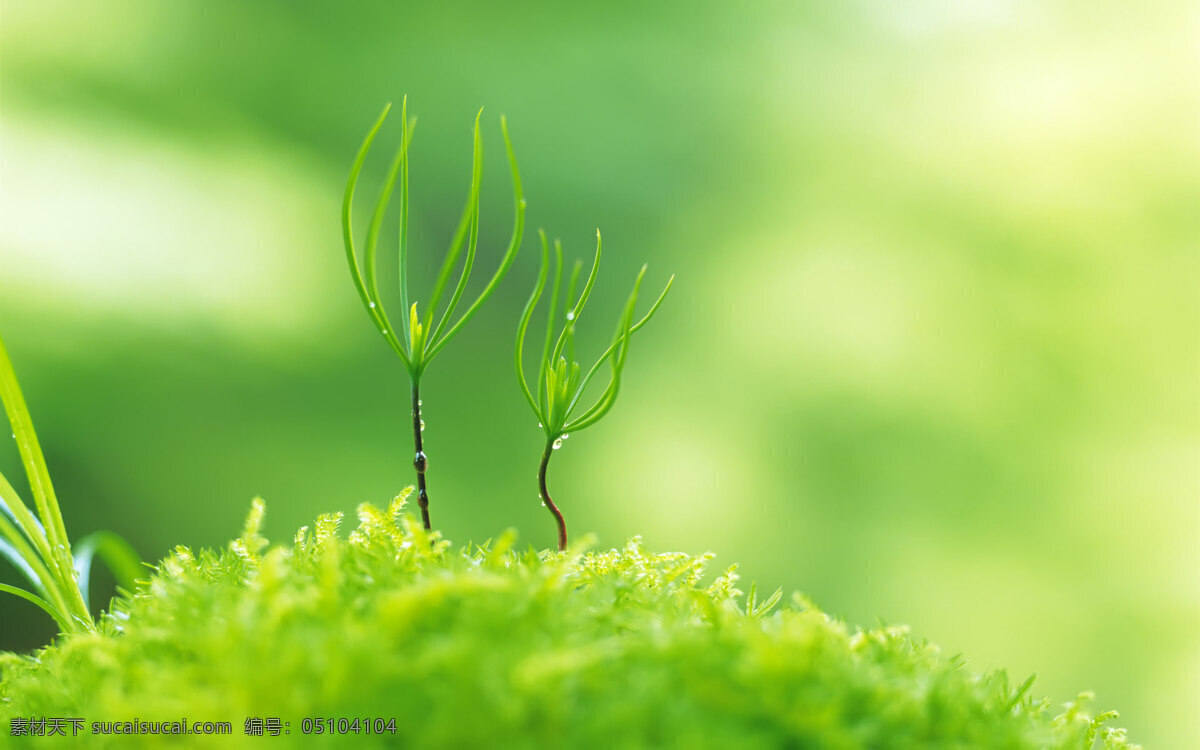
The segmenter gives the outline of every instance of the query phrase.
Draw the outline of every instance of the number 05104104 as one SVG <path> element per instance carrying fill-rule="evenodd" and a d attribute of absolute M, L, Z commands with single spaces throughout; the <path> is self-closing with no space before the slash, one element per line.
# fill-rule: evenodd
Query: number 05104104
<path fill-rule="evenodd" d="M 387 718 L 309 717 L 304 719 L 301 724 L 302 734 L 309 735 L 334 734 L 338 735 L 359 734 L 396 734 L 396 718 Z"/>

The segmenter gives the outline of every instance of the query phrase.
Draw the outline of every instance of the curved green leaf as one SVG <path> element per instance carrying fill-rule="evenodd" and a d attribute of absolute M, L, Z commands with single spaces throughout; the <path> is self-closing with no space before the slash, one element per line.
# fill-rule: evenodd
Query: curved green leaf
<path fill-rule="evenodd" d="M 134 591 L 137 586 L 137 580 L 144 572 L 142 561 L 135 549 L 119 535 L 109 531 L 96 531 L 77 541 L 75 549 L 75 568 L 80 589 L 86 602 L 88 600 L 90 576 L 93 558 L 98 556 L 114 575 L 118 586 L 128 591 Z"/>
<path fill-rule="evenodd" d="M 0 592 L 6 592 L 31 602 L 49 614 L 59 625 L 61 632 L 66 633 L 73 632 L 77 629 L 72 622 L 68 619 L 57 609 L 42 597 L 20 588 L 6 584 L 0 583 Z"/>

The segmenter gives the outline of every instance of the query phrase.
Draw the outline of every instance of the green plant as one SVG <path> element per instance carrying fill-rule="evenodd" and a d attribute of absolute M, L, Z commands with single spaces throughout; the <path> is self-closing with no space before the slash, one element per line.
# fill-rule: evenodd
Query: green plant
<path fill-rule="evenodd" d="M 733 567 L 714 577 L 704 575 L 712 555 L 653 554 L 636 539 L 619 549 L 592 551 L 578 541 L 568 554 L 519 549 L 511 531 L 484 545 L 454 549 L 403 511 L 403 495 L 384 508 L 362 504 L 350 534 L 340 533 L 341 514 L 324 515 L 287 545 L 269 545 L 262 535 L 263 505 L 256 500 L 241 537 L 219 551 L 179 548 L 160 562 L 142 592 L 115 601 L 116 616 L 103 617 L 94 636 L 66 639 L 32 656 L 0 656 L 0 721 L 45 716 L 84 717 L 86 735 L 95 721 L 227 721 L 248 746 L 264 739 L 244 736 L 247 717 L 277 717 L 290 728 L 268 742 L 281 747 L 730 748 L 811 748 L 1077 750 L 1129 748 L 1122 731 L 1104 726 L 1113 713 L 1089 716 L 1082 698 L 1057 709 L 1030 694 L 1031 679 L 1017 686 L 1002 672 L 979 674 L 898 626 L 850 629 L 799 596 L 758 599 L 753 587 L 744 595 Z M 90 737 L 87 747 L 133 747 L 236 745 L 236 739 L 125 734 Z"/>
<path fill-rule="evenodd" d="M 64 634 L 95 631 L 96 626 L 88 605 L 88 585 L 93 557 L 98 555 L 113 571 L 120 585 L 132 589 L 140 568 L 140 561 L 135 551 L 120 537 L 110 532 L 95 532 L 78 541 L 73 551 L 33 423 L 4 343 L 0 338 L 0 394 L 23 464 L 37 511 L 35 515 L 4 476 L 0 473 L 0 556 L 10 562 L 29 582 L 33 591 L 0 582 L 0 590 L 20 597 L 38 606 L 50 615 Z"/>
<path fill-rule="evenodd" d="M 355 159 L 346 187 L 342 209 L 343 240 L 352 277 L 368 315 L 400 359 L 408 373 L 411 385 L 411 409 L 419 506 L 425 529 L 431 529 L 425 476 L 428 462 L 422 443 L 423 422 L 421 415 L 420 380 L 430 362 L 478 310 L 495 289 L 513 263 L 522 238 L 526 203 L 522 192 L 520 176 L 508 133 L 505 118 L 501 116 L 501 126 L 513 180 L 515 215 L 511 241 L 498 269 L 478 297 L 454 323 L 449 323 L 464 293 L 474 261 L 478 238 L 480 185 L 482 170 L 482 143 L 479 124 L 482 109 L 475 119 L 472 175 L 467 202 L 436 280 L 422 319 L 416 301 L 409 303 L 407 259 L 408 254 L 408 149 L 416 121 L 407 119 L 406 96 L 402 105 L 402 138 L 374 209 L 367 233 L 364 255 L 365 279 L 355 246 L 351 218 L 354 190 L 372 143 L 392 105 L 387 105 L 366 137 Z M 379 294 L 376 266 L 378 240 L 385 214 L 398 179 L 400 187 L 399 204 L 399 294 L 402 313 L 400 320 L 403 335 L 399 337 Z M 466 241 L 467 248 L 460 277 L 440 318 L 434 328 L 435 313 Z"/>
<path fill-rule="evenodd" d="M 597 275 L 601 253 L 601 235 L 597 228 L 597 245 L 592 268 L 576 303 L 570 306 L 582 268 L 582 261 L 576 261 L 569 280 L 564 305 L 567 309 L 562 329 L 555 342 L 554 333 L 557 328 L 558 303 L 563 267 L 562 243 L 555 241 L 555 278 L 551 294 L 545 338 L 536 382 L 537 396 L 531 391 L 524 373 L 523 360 L 524 339 L 531 318 L 545 285 L 549 267 L 549 247 L 544 232 L 539 231 L 542 247 L 541 269 L 535 288 L 524 309 L 517 331 L 514 360 L 519 385 L 547 438 L 538 471 L 539 494 L 557 523 L 559 551 L 567 547 L 567 531 L 563 515 L 548 493 L 546 477 L 550 457 L 572 433 L 590 426 L 605 416 L 615 403 L 632 334 L 638 330 L 654 315 L 673 283 L 674 275 L 669 279 L 663 291 L 643 318 L 634 324 L 633 317 L 639 289 L 646 269 L 643 265 L 623 310 L 613 341 L 584 375 L 574 355 L 575 327 L 586 303 Z M 611 357 L 612 373 L 610 381 L 594 404 L 576 417 L 572 415 L 600 366 Z"/>

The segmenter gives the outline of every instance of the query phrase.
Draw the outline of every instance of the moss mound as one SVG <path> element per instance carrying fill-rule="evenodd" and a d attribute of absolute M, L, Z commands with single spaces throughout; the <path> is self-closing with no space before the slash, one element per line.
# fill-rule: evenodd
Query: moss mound
<path fill-rule="evenodd" d="M 647 553 L 636 539 L 620 551 L 555 553 L 514 551 L 512 535 L 473 549 L 454 550 L 404 515 L 400 497 L 387 510 L 361 505 L 358 526 L 346 539 L 337 534 L 341 516 L 327 516 L 299 531 L 292 546 L 269 547 L 258 534 L 264 508 L 256 501 L 243 535 L 222 552 L 174 550 L 138 594 L 116 600 L 98 635 L 72 636 L 31 656 L 3 655 L 0 714 L 11 727 L 46 717 L 80 717 L 88 746 L 319 746 L 596 748 L 1126 748 L 1124 732 L 1100 725 L 1113 714 L 1092 718 L 1075 702 L 1057 711 L 999 673 L 979 675 L 898 627 L 851 631 L 799 597 L 778 609 L 778 595 L 762 602 L 737 590 L 732 568 L 706 586 L 700 582 L 707 556 Z M 231 736 L 91 735 L 91 723 L 93 722 L 230 721 Z M 81 741 L 69 737 L 32 742 L 67 746 Z M 278 739 L 246 735 L 263 728 Z"/>

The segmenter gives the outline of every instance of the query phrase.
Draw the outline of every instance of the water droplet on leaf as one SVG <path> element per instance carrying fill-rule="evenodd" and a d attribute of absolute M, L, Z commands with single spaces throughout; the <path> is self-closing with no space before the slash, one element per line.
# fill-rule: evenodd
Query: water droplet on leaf
<path fill-rule="evenodd" d="M 420 420 L 420 431 L 424 431 L 426 424 L 425 426 L 425 422 L 422 418 L 422 420 Z"/>
<path fill-rule="evenodd" d="M 556 439 L 552 445 L 552 450 L 557 450 L 562 447 L 563 441 L 561 437 Z"/>
<path fill-rule="evenodd" d="M 572 321 L 575 319 L 575 315 L 574 311 L 569 311 L 566 316 L 567 321 Z"/>
<path fill-rule="evenodd" d="M 369 302 L 369 307 L 373 309 L 377 306 L 375 302 L 371 301 L 373 302 Z"/>
<path fill-rule="evenodd" d="M 428 464 L 427 456 L 422 452 L 416 452 L 414 460 L 414 466 L 417 471 L 422 473 L 426 471 Z"/>

